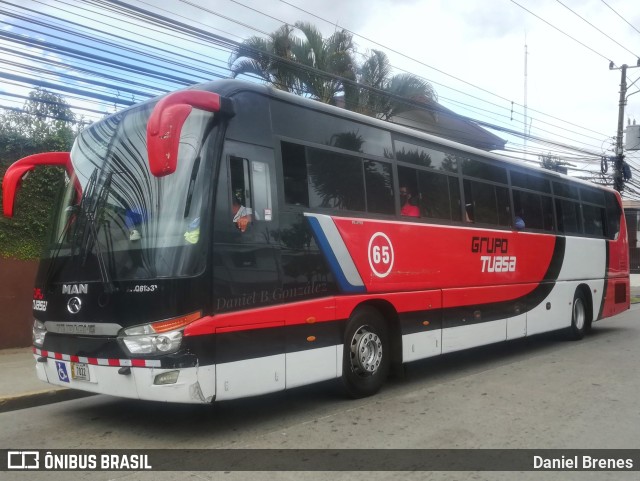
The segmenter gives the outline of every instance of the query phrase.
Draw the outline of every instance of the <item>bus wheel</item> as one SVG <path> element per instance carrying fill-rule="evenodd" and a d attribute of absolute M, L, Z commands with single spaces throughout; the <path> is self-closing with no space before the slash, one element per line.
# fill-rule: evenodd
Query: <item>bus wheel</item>
<path fill-rule="evenodd" d="M 346 328 L 343 355 L 343 369 L 342 380 L 347 393 L 354 398 L 366 397 L 375 394 L 380 388 L 388 375 L 391 355 L 386 322 L 378 310 L 368 306 L 357 309 L 351 317 Z"/>
<path fill-rule="evenodd" d="M 583 338 L 587 327 L 587 313 L 586 306 L 583 294 L 579 291 L 576 291 L 573 301 L 572 308 L 572 314 L 571 325 L 568 330 L 568 337 L 572 340 L 579 340 Z"/>

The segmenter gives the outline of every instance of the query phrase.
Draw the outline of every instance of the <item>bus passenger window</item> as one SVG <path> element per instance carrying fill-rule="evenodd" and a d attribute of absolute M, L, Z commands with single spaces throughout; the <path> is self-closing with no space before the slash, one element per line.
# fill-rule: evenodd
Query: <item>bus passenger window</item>
<path fill-rule="evenodd" d="M 285 204 L 298 205 L 308 207 L 309 203 L 306 157 L 304 146 L 299 145 L 287 142 L 281 142 L 282 162 L 284 181 L 284 186 Z"/>
<path fill-rule="evenodd" d="M 418 176 L 420 207 L 423 216 L 432 218 L 459 221 L 461 220 L 460 207 L 460 196 L 457 178 L 433 172 L 425 171 L 419 171 Z"/>
<path fill-rule="evenodd" d="M 393 215 L 395 211 L 393 184 L 393 177 L 391 164 L 370 160 L 364 160 L 364 166 L 366 190 L 367 211 L 372 213 L 389 214 Z"/>
<path fill-rule="evenodd" d="M 415 169 L 398 166 L 399 185 L 400 189 L 399 193 L 400 197 L 400 215 L 404 217 L 420 217 L 421 213 L 419 205 L 418 188 L 418 171 Z"/>
<path fill-rule="evenodd" d="M 588 235 L 592 235 L 600 237 L 604 237 L 605 233 L 606 217 L 604 208 L 587 204 L 583 204 L 582 207 L 584 227 L 584 233 Z"/>
<path fill-rule="evenodd" d="M 578 234 L 582 233 L 582 229 L 580 211 L 580 206 L 578 203 L 562 199 L 555 199 L 556 205 L 556 214 L 558 222 L 558 230 L 567 234 Z"/>
<path fill-rule="evenodd" d="M 354 156 L 317 148 L 307 148 L 307 161 L 309 184 L 309 197 L 310 207 L 319 208 L 327 208 L 335 210 L 348 210 L 362 212 L 366 211 L 365 191 L 362 159 Z"/>
<path fill-rule="evenodd" d="M 519 227 L 516 222 L 513 226 L 518 229 L 526 228 L 544 230 L 551 230 L 553 225 L 552 220 L 552 213 L 549 205 L 550 199 L 539 194 L 535 193 L 520 191 L 514 189 L 513 194 L 514 206 L 516 218 L 520 217 L 523 224 Z"/>
<path fill-rule="evenodd" d="M 481 182 L 472 181 L 464 179 L 464 190 L 466 206 L 467 221 L 504 226 L 511 226 L 511 219 L 508 190 L 504 187 L 489 184 Z"/>

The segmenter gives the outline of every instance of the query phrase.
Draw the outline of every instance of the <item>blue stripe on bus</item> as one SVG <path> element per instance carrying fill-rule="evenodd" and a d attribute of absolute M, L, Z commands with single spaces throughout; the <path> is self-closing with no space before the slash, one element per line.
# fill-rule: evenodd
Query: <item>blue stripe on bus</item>
<path fill-rule="evenodd" d="M 321 251 L 324 255 L 341 291 L 352 293 L 361 293 L 366 292 L 366 286 L 355 286 L 348 281 L 336 256 L 332 249 L 328 240 L 318 220 L 314 217 L 308 216 L 307 218 L 309 222 L 316 240 Z"/>

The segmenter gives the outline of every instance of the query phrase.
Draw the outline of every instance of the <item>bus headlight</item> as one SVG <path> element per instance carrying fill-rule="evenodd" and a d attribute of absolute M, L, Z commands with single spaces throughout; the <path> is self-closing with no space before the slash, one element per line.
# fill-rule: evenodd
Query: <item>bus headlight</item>
<path fill-rule="evenodd" d="M 201 317 L 201 313 L 197 312 L 188 315 L 162 321 L 141 325 L 135 326 L 122 330 L 118 338 L 122 345 L 133 355 L 161 355 L 176 352 L 180 347 L 183 336 L 183 330 L 187 325 Z"/>
<path fill-rule="evenodd" d="M 33 343 L 35 346 L 42 347 L 44 342 L 45 337 L 47 332 L 45 325 L 40 321 L 34 320 L 32 335 Z"/>
<path fill-rule="evenodd" d="M 136 335 L 139 328 L 133 328 L 131 329 L 125 329 L 124 334 L 121 338 L 128 351 L 132 354 L 163 354 L 175 352 L 179 349 L 182 338 L 182 330 L 166 332 L 158 334 Z"/>

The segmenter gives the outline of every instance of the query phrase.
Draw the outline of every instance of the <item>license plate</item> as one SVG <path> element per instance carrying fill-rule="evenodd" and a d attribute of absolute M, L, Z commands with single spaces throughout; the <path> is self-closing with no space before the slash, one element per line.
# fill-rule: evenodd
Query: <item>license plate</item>
<path fill-rule="evenodd" d="M 79 363 L 71 362 L 71 377 L 75 380 L 90 381 L 90 377 L 89 368 L 88 364 L 84 363 Z"/>

